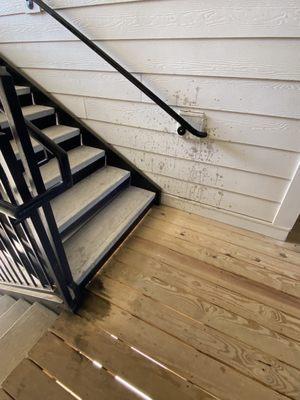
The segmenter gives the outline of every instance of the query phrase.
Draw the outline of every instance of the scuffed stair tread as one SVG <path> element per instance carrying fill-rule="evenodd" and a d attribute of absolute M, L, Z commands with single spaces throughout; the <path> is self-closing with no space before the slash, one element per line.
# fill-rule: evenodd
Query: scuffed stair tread
<path fill-rule="evenodd" d="M 32 120 L 44 117 L 49 115 L 54 114 L 55 110 L 53 107 L 44 106 L 40 105 L 32 105 L 28 106 L 22 107 L 23 116 L 30 120 Z M 5 114 L 0 114 L 0 126 L 3 130 L 4 129 L 8 127 L 8 122 Z"/>
<path fill-rule="evenodd" d="M 84 214 L 95 205 L 116 188 L 123 182 L 130 177 L 130 172 L 114 167 L 107 167 L 95 172 L 52 201 L 51 203 L 57 224 L 60 232 L 70 226 L 73 222 Z M 68 207 L 67 205 L 73 205 Z"/>
<path fill-rule="evenodd" d="M 6 333 L 5 335 L 0 338 L 0 349 L 1 359 L 6 361 L 0 363 L 0 385 L 9 374 L 23 359 L 38 340 L 53 323 L 57 316 L 56 314 L 40 304 L 35 303 L 24 313 Z"/>
<path fill-rule="evenodd" d="M 15 86 L 16 91 L 18 96 L 29 94 L 30 92 L 30 88 L 26 86 Z"/>
<path fill-rule="evenodd" d="M 11 297 L 7 295 L 4 295 L 0 297 L 0 321 L 2 315 L 7 312 L 10 307 L 13 306 L 16 301 Z"/>
<path fill-rule="evenodd" d="M 71 170 L 73 174 L 77 172 L 81 169 L 103 157 L 104 157 L 105 153 L 103 150 L 96 148 L 85 146 L 81 146 L 69 151 L 68 154 Z M 53 159 L 40 168 L 41 173 L 46 187 L 48 188 L 56 183 L 60 180 L 60 174 L 57 159 Z"/>
<path fill-rule="evenodd" d="M 65 249 L 73 276 L 75 282 L 80 283 L 90 270 L 94 268 L 119 239 L 122 235 L 146 208 L 154 198 L 155 194 L 145 190 L 134 187 L 130 187 L 123 192 L 104 209 L 95 216 L 76 233 L 67 240 L 64 244 Z"/>
<path fill-rule="evenodd" d="M 22 299 L 19 299 L 1 316 L 0 321 L 0 338 L 3 336 L 22 315 L 30 306 L 30 303 L 29 303 Z"/>
<path fill-rule="evenodd" d="M 80 133 L 79 129 L 72 127 L 61 125 L 55 125 L 48 128 L 42 130 L 43 133 L 47 135 L 47 136 L 58 144 L 64 141 L 72 138 L 76 136 Z M 35 153 L 43 149 L 43 147 L 40 143 L 33 139 L 32 140 L 31 139 L 32 143 Z M 12 147 L 16 155 L 18 155 L 18 150 L 16 144 L 17 143 L 13 140 L 11 141 Z"/>

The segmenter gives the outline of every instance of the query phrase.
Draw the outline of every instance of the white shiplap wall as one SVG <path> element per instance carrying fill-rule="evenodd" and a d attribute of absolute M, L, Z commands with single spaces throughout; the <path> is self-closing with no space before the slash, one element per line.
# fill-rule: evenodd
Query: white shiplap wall
<path fill-rule="evenodd" d="M 285 237 L 299 211 L 294 199 L 297 188 L 291 186 L 300 161 L 300 0 L 209 0 L 52 0 L 46 1 L 101 46 L 176 109 L 194 109 L 203 111 L 207 114 L 209 140 L 183 138 L 176 135 L 176 123 L 117 73 L 46 14 L 24 14 L 24 0 L 1 0 L 0 5 L 0 52 L 53 95 L 160 185 L 164 191 L 163 201 L 167 204 L 280 238 Z M 292 215 L 281 206 L 287 192 L 293 209 Z"/>

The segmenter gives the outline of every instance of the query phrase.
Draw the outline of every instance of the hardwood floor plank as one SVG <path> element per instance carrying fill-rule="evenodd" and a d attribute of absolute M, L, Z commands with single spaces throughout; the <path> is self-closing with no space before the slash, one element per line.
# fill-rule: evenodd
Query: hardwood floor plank
<path fill-rule="evenodd" d="M 273 390 L 295 399 L 300 399 L 300 371 L 281 362 L 271 355 L 259 350 L 254 344 L 255 340 L 250 341 L 248 335 L 256 337 L 256 341 L 263 342 L 262 336 L 269 333 L 264 330 L 260 331 L 254 324 L 236 315 L 227 313 L 210 304 L 194 298 L 162 281 L 157 278 L 158 285 L 154 285 L 151 291 L 151 284 L 147 286 L 146 296 L 117 281 L 106 278 L 103 274 L 91 283 L 91 288 L 95 293 L 99 293 L 108 300 L 112 299 L 114 303 L 156 327 L 174 336 L 205 354 L 268 386 Z M 124 276 L 130 274 L 130 267 L 126 269 L 126 265 L 117 264 L 108 266 L 108 275 L 120 275 L 119 270 L 124 268 Z M 140 277 L 137 270 L 133 269 L 131 276 L 138 281 Z M 160 290 L 161 286 L 169 288 L 169 290 Z M 152 299 L 156 295 L 156 302 Z M 174 310 L 174 303 L 178 311 Z M 110 273 L 113 268 L 115 273 Z M 168 302 L 168 307 L 164 306 Z M 131 281 L 131 277 L 127 279 Z M 243 341 L 244 337 L 247 341 Z"/>
<path fill-rule="evenodd" d="M 4 390 L 0 388 L 0 400 L 12 400 L 12 398 L 5 392 L 4 391 Z"/>
<path fill-rule="evenodd" d="M 42 370 L 28 359 L 24 359 L 14 371 L 10 375 L 2 385 L 5 390 L 12 396 L 14 400 L 51 400 L 55 399 L 64 400 L 74 400 L 74 397 L 55 382 L 55 380 L 46 375 Z"/>
<path fill-rule="evenodd" d="M 178 221 L 174 215 L 172 219 L 170 216 L 162 218 L 163 211 L 154 209 L 144 223 L 147 225 L 147 220 L 153 229 L 162 229 L 164 232 L 173 234 L 176 237 L 182 238 L 198 245 L 203 244 L 208 247 L 212 248 L 216 248 L 221 252 L 230 254 L 233 257 L 250 263 L 256 266 L 270 270 L 279 274 L 296 280 L 300 280 L 300 256 L 293 254 L 292 261 L 289 261 L 287 253 L 282 248 L 278 250 L 278 257 L 276 250 L 272 249 L 273 255 L 263 254 L 256 248 L 262 246 L 254 245 L 248 238 L 244 241 L 234 235 L 223 230 L 209 229 L 212 228 L 188 219 L 181 219 Z"/>
<path fill-rule="evenodd" d="M 50 330 L 60 337 L 73 347 L 89 357 L 91 359 L 95 360 L 101 364 L 113 374 L 120 376 L 143 392 L 148 396 L 156 400 L 164 400 L 169 397 L 173 400 L 213 400 L 213 397 L 199 388 L 149 360 L 129 347 L 118 339 L 113 338 L 99 327 L 95 327 L 93 323 L 88 321 L 84 318 L 68 313 L 63 313 Z"/>
<path fill-rule="evenodd" d="M 135 231 L 134 235 L 151 241 L 155 243 L 160 244 L 181 254 L 187 255 L 209 264 L 217 268 L 246 278 L 250 280 L 271 288 L 281 291 L 290 295 L 295 295 L 300 297 L 299 286 L 299 282 L 292 280 L 270 271 L 259 268 L 255 268 L 252 264 L 240 261 L 228 255 L 223 254 L 214 249 L 205 248 L 205 246 L 195 245 L 182 239 L 177 238 L 160 230 L 150 228 L 144 224 Z"/>
<path fill-rule="evenodd" d="M 300 245 L 295 243 L 290 243 L 281 241 L 247 230 L 223 223 L 194 214 L 162 205 L 161 206 L 152 208 L 150 215 L 165 221 L 171 222 L 183 227 L 192 229 L 231 243 L 236 244 L 244 248 L 258 251 L 260 253 L 265 254 L 280 260 L 300 265 Z"/>
<path fill-rule="evenodd" d="M 87 358 L 67 345 L 60 339 L 51 333 L 49 331 L 34 347 L 29 354 L 29 358 L 53 376 L 74 393 L 81 398 L 89 400 L 100 398 L 105 398 L 115 400 L 129 400 L 138 399 L 139 397 L 128 390 L 118 382 L 108 372 L 93 365 L 92 361 Z"/>
<path fill-rule="evenodd" d="M 79 313 L 98 326 L 109 332 L 165 365 L 170 369 L 211 393 L 221 400 L 249 400 L 258 399 L 287 400 L 287 397 L 280 394 L 269 389 L 263 385 L 243 375 L 221 363 L 207 356 L 172 336 L 149 324 L 137 317 L 107 301 L 99 296 L 91 294 L 85 302 Z"/>
<path fill-rule="evenodd" d="M 296 298 L 267 287 L 251 280 L 217 268 L 209 264 L 195 258 L 187 254 L 183 254 L 168 247 L 168 241 L 161 244 L 149 235 L 149 240 L 139 236 L 139 227 L 134 232 L 132 237 L 126 241 L 126 246 L 147 256 L 154 258 L 195 276 L 199 279 L 203 278 L 235 292 L 239 293 L 289 314 L 296 318 L 300 318 L 300 301 Z"/>
<path fill-rule="evenodd" d="M 185 271 L 185 265 L 180 269 L 149 256 L 143 254 L 124 245 L 115 255 L 114 258 L 119 261 L 137 269 L 142 274 L 142 278 L 146 280 L 143 284 L 143 290 L 146 290 L 146 284 L 150 285 L 153 280 L 153 287 L 158 282 L 162 282 L 169 286 L 171 291 L 173 286 L 184 293 L 189 293 L 227 310 L 254 321 L 278 333 L 282 334 L 295 340 L 300 341 L 300 320 L 286 313 L 269 306 L 209 281 L 204 278 L 199 279 L 196 274 L 192 273 L 188 267 Z M 110 275 L 111 269 L 110 263 L 106 270 Z M 124 272 L 127 268 L 119 270 L 123 277 Z"/>

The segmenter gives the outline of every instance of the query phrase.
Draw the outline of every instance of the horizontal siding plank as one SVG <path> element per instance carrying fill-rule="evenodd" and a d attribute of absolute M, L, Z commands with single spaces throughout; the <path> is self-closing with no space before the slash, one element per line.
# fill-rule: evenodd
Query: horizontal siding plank
<path fill-rule="evenodd" d="M 238 170 L 200 163 L 152 153 L 143 152 L 132 149 L 116 146 L 116 149 L 129 160 L 138 168 L 147 173 L 153 173 L 176 179 L 229 191 L 267 200 L 281 202 L 284 194 L 289 184 L 288 180 L 250 173 Z"/>
<path fill-rule="evenodd" d="M 207 117 L 208 133 L 211 138 L 233 142 L 242 143 L 293 151 L 300 152 L 300 135 L 296 134 L 300 127 L 300 121 L 291 119 L 281 119 L 277 118 L 244 114 L 223 112 L 208 110 L 204 110 Z M 25 73 L 48 91 L 52 93 L 115 99 L 137 101 L 141 98 L 141 92 L 123 78 L 120 74 L 111 72 L 71 71 L 60 70 L 24 69 Z M 139 80 L 141 75 L 135 75 Z"/>
<path fill-rule="evenodd" d="M 209 77 L 168 75 L 168 71 L 164 69 L 162 64 L 161 69 L 166 75 L 148 75 L 142 80 L 168 103 L 185 107 L 195 107 L 199 108 L 243 113 L 293 118 L 300 118 L 300 113 L 298 105 L 300 101 L 300 82 L 282 81 L 224 78 Z M 1 44 L 0 49 L 13 63 L 23 68 L 43 68 L 89 70 L 103 70 L 103 61 L 88 49 L 84 48 L 82 44 L 71 42 L 65 47 L 65 43 Z M 115 57 L 119 60 L 123 60 L 122 64 L 127 64 L 122 57 Z M 136 52 L 131 58 L 137 59 Z M 262 103 L 261 98 L 269 100 Z"/>
<path fill-rule="evenodd" d="M 94 97 L 135 101 L 141 101 L 142 92 L 120 74 L 115 72 L 78 71 L 55 70 L 47 69 L 26 69 L 22 69 L 28 76 L 36 81 L 40 85 L 49 92 L 59 94 L 63 94 Z M 142 80 L 139 74 L 135 74 L 135 76 L 138 80 Z"/>
<path fill-rule="evenodd" d="M 168 133 L 117 125 L 121 121 L 115 121 L 115 124 L 86 120 L 87 125 L 107 141 L 114 145 L 180 158 L 215 165 L 278 177 L 286 179 L 290 179 L 294 170 L 297 166 L 299 155 L 295 153 L 283 152 L 283 151 L 218 141 L 208 140 L 197 140 L 197 141 L 186 139 L 175 134 Z M 114 110 L 110 112 L 114 116 Z M 72 109 L 75 113 L 77 109 Z M 99 105 L 99 114 L 101 110 Z"/>
<path fill-rule="evenodd" d="M 143 1 L 141 0 L 50 0 L 46 2 L 50 6 L 56 9 L 60 9 L 72 7 L 93 6 L 98 5 L 109 4 L 113 4 L 127 2 L 132 2 Z M 2 0 L 0 7 L 0 17 L 10 15 L 20 14 L 24 12 L 24 0 Z"/>
<path fill-rule="evenodd" d="M 49 5 L 60 8 L 69 8 L 61 13 L 85 33 L 89 33 L 94 38 L 108 38 L 113 39 L 122 38 L 167 38 L 188 37 L 196 38 L 215 37 L 300 37 L 299 18 L 299 5 L 296 0 L 292 0 L 285 2 L 267 0 L 262 4 L 256 0 L 248 1 L 246 7 L 242 0 L 232 2 L 228 0 L 213 0 L 208 3 L 204 0 L 191 0 L 184 2 L 177 0 L 171 0 L 159 1 L 159 7 L 157 7 L 157 0 L 151 1 L 123 4 L 105 5 L 108 1 L 87 1 L 79 0 L 75 1 L 67 0 L 62 1 L 52 0 Z M 67 37 L 65 31 L 57 30 L 55 22 L 48 22 L 46 31 L 55 32 L 59 39 Z M 1 14 L 9 13 L 10 8 L 5 7 Z M 38 15 L 37 21 L 47 17 Z M 20 1 L 16 1 L 16 6 L 20 8 Z M 115 1 L 113 3 L 124 3 L 124 1 Z M 45 32 L 45 25 L 40 32 Z M 81 6 L 95 6 L 82 8 Z"/>
<path fill-rule="evenodd" d="M 173 195 L 181 198 L 190 200 L 217 208 L 226 210 L 270 222 L 272 221 L 278 209 L 279 204 L 264 200 L 221 190 L 202 185 L 186 182 L 156 174 L 148 173 L 146 175 L 161 187 L 164 193 Z"/>
<path fill-rule="evenodd" d="M 183 40 L 183 36 L 179 35 L 180 40 L 170 40 L 167 35 L 165 40 L 151 40 L 149 36 L 142 40 L 132 40 L 110 41 L 104 43 L 96 42 L 109 52 L 115 55 L 133 72 L 156 73 L 166 72 L 170 74 L 234 77 L 259 78 L 291 80 L 296 80 L 300 78 L 300 41 L 293 39 L 279 39 L 275 41 L 271 39 L 234 39 L 194 40 L 189 39 Z M 75 40 L 74 36 L 68 32 L 49 16 L 42 15 L 35 15 L 33 20 L 31 15 L 10 16 L 1 21 L 0 32 L 1 42 L 34 42 L 39 41 L 50 42 L 58 40 Z M 103 34 L 104 28 L 97 20 L 87 31 L 90 31 L 99 26 Z M 106 63 L 102 62 L 104 70 L 112 70 Z M 56 44 L 67 46 L 71 44 L 63 42 Z M 74 20 L 81 22 L 81 14 Z M 71 43 L 74 47 L 80 43 Z M 101 40 L 101 34 L 96 38 Z M 45 25 L 48 29 L 45 34 Z M 120 28 L 115 30 L 120 33 Z M 38 30 L 39 36 L 35 35 Z"/>
<path fill-rule="evenodd" d="M 144 83 L 152 89 L 168 103 L 182 106 L 244 113 L 282 117 L 296 118 L 300 118 L 300 114 L 299 107 L 295 106 L 300 103 L 300 82 L 279 81 L 242 79 L 216 78 L 202 77 L 177 76 L 151 75 L 144 79 Z M 262 101 L 262 99 L 268 99 L 268 101 Z"/>

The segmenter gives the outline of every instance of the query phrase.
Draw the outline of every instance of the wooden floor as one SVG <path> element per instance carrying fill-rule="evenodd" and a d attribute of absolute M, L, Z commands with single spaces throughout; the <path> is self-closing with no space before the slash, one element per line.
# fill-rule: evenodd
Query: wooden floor
<path fill-rule="evenodd" d="M 75 316 L 64 312 L 49 332 L 42 338 L 23 362 L 4 383 L 0 399 L 30 400 L 67 399 L 100 399 L 213 400 L 269 400 L 300 399 L 300 257 L 299 246 L 285 244 L 245 231 L 166 207 L 160 207 L 152 210 L 132 235 L 89 285 L 84 303 Z"/>

